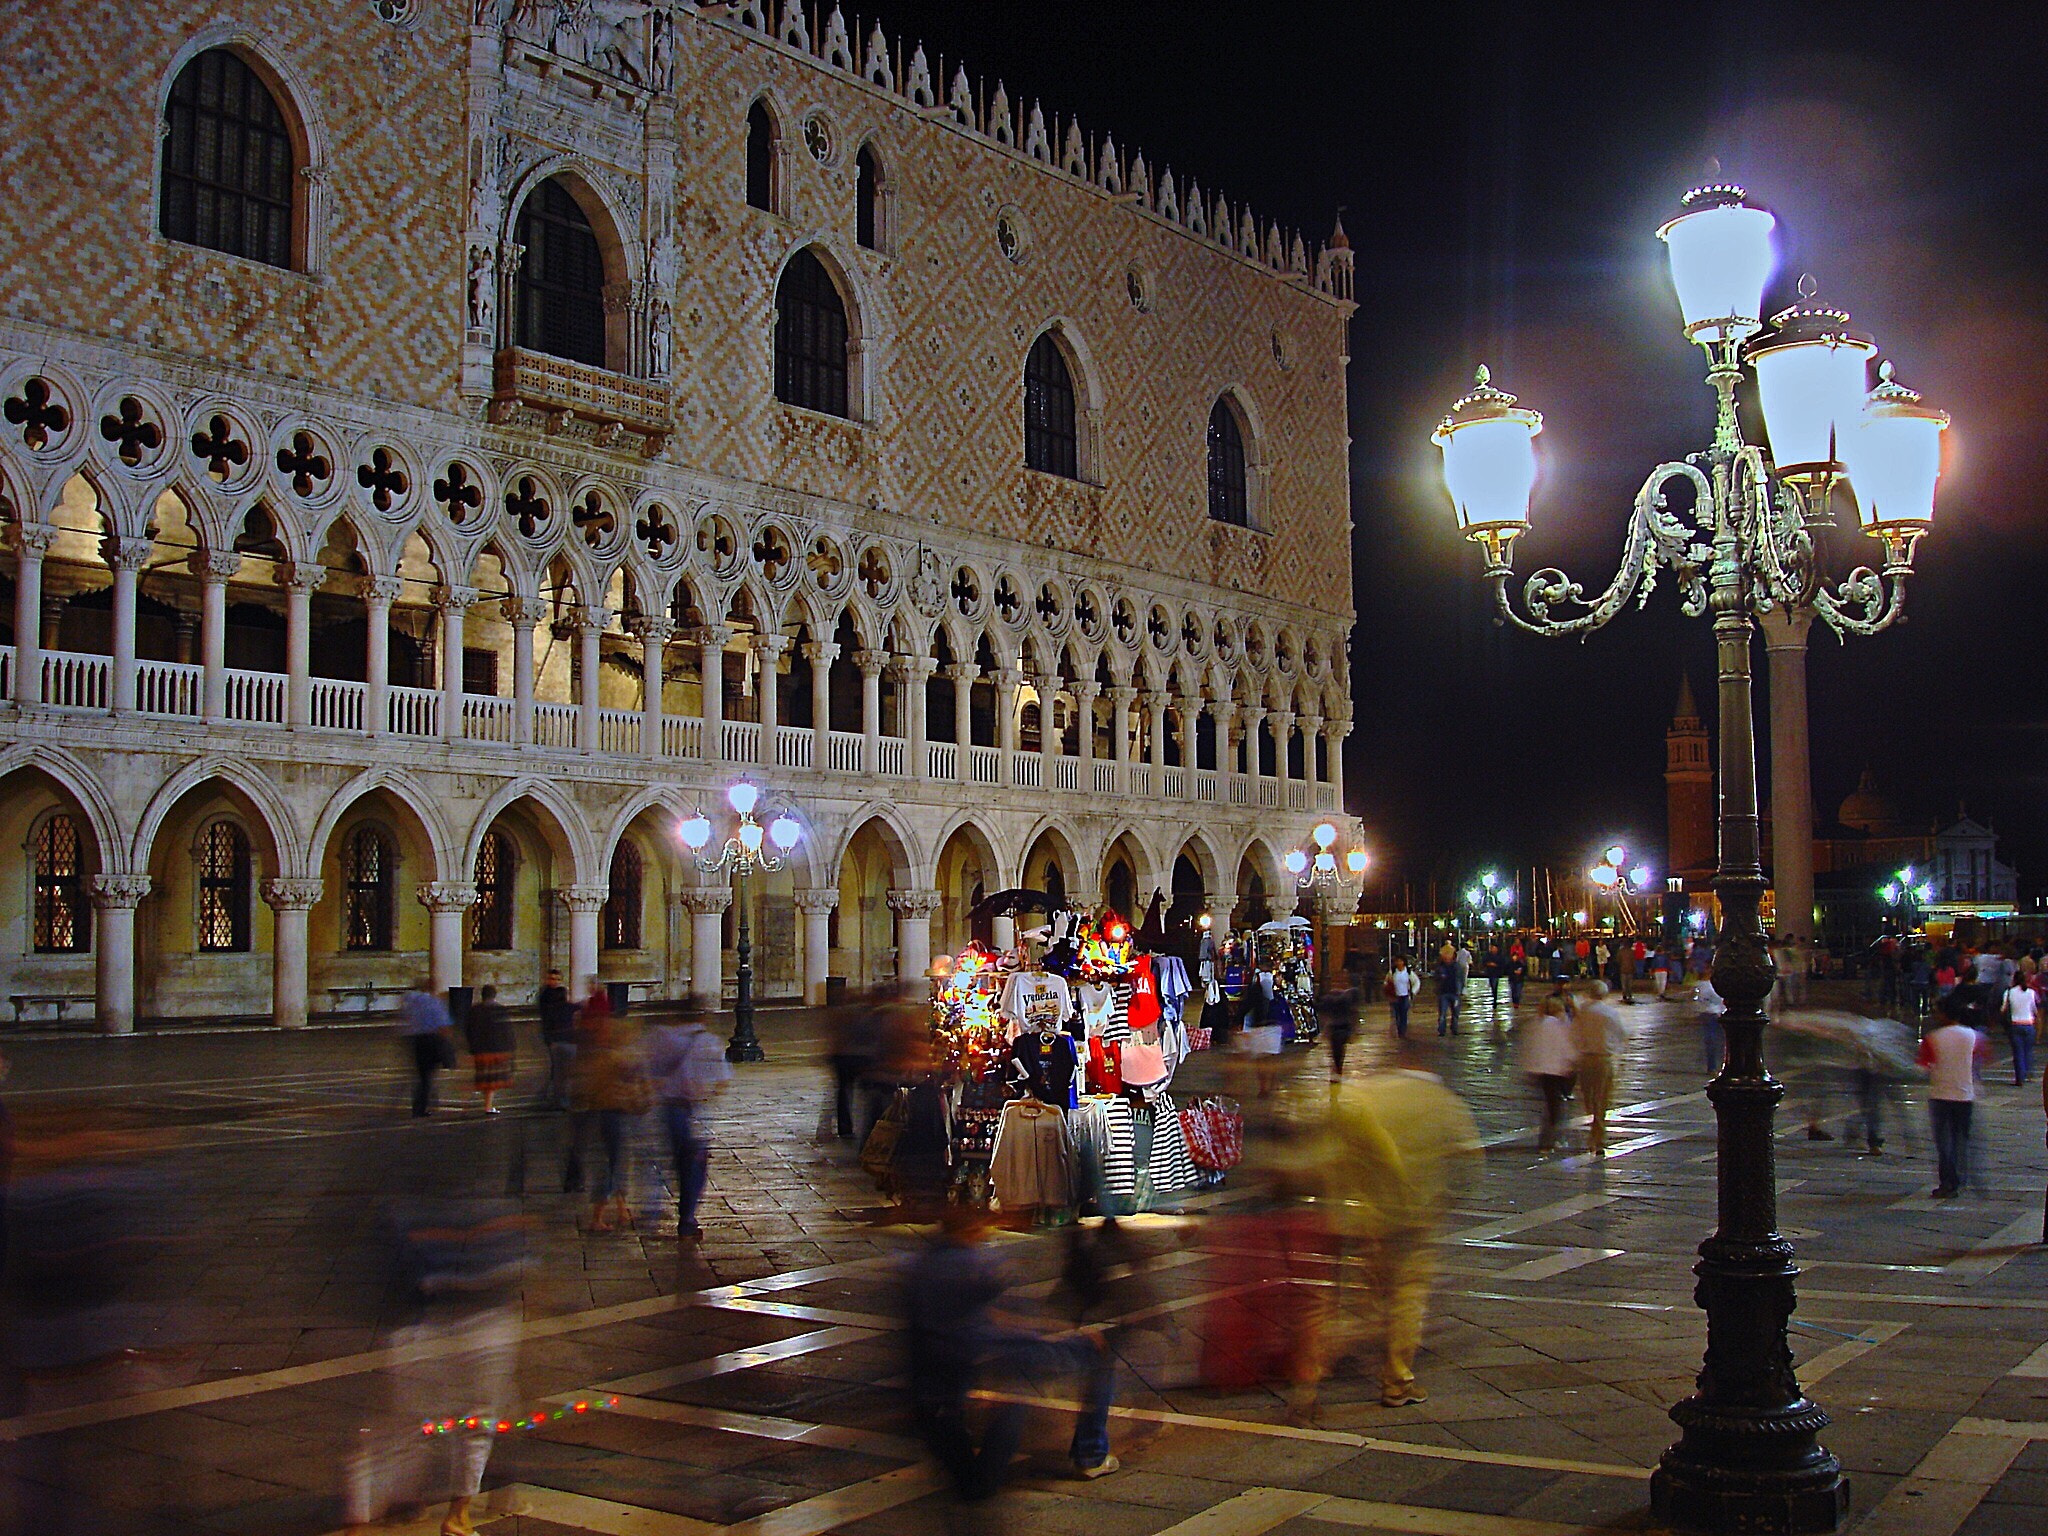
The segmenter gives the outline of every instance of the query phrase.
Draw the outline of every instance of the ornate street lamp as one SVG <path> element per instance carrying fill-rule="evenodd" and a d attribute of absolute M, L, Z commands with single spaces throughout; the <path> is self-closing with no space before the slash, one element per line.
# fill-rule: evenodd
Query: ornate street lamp
<path fill-rule="evenodd" d="M 1283 860 L 1285 868 L 1295 877 L 1298 890 L 1315 895 L 1317 962 L 1324 972 L 1321 982 L 1327 984 L 1327 966 L 1324 943 L 1324 900 L 1349 888 L 1355 911 L 1357 890 L 1370 857 L 1362 847 L 1352 847 L 1343 856 L 1343 864 L 1349 875 L 1348 880 L 1339 874 L 1339 856 L 1333 851 L 1338 835 L 1335 824 L 1324 820 L 1312 830 L 1313 853 L 1301 848 L 1290 849 Z"/>
<path fill-rule="evenodd" d="M 1916 544 L 1931 526 L 1945 417 L 1885 373 L 1867 394 L 1866 366 L 1876 349 L 1840 311 L 1815 304 L 1811 279 L 1801 280 L 1799 302 L 1762 327 L 1762 295 L 1775 263 L 1772 216 L 1733 184 L 1691 190 L 1677 216 L 1661 228 L 1687 337 L 1703 347 L 1718 411 L 1708 450 L 1655 468 L 1635 498 L 1619 572 L 1596 598 L 1556 568 L 1535 572 L 1521 591 L 1526 616 L 1509 599 L 1514 540 L 1528 528 L 1541 417 L 1479 374 L 1477 387 L 1453 407 L 1434 435 L 1460 528 L 1481 548 L 1499 619 L 1539 635 L 1578 635 L 1603 626 L 1668 570 L 1688 615 L 1711 614 L 1718 649 L 1720 854 L 1716 888 L 1723 916 L 1713 982 L 1725 1002 L 1726 1064 L 1707 1090 L 1718 1120 L 1719 1229 L 1701 1245 L 1696 1296 L 1707 1316 L 1708 1342 L 1697 1391 L 1670 1411 L 1682 1432 L 1651 1479 L 1653 1514 L 1668 1523 L 1733 1532 L 1834 1531 L 1848 1503 L 1840 1464 L 1816 1440 L 1829 1417 L 1799 1390 L 1785 1330 L 1795 1304 L 1793 1248 L 1777 1228 L 1772 1120 L 1783 1090 L 1762 1063 L 1763 1004 L 1774 972 L 1763 927 L 1750 671 L 1754 614 L 1805 603 L 1839 633 L 1874 634 L 1899 619 Z M 1837 487 L 1853 491 L 1860 528 L 1882 546 L 1877 568 L 1861 564 L 1832 589 L 1821 582 L 1816 538 Z M 1737 386 L 1754 370 L 1769 450 L 1745 442 L 1736 409 Z"/>
<path fill-rule="evenodd" d="M 1920 911 L 1934 898 L 1935 890 L 1932 882 L 1921 878 L 1910 864 L 1898 872 L 1896 876 L 1878 889 L 1878 895 L 1890 910 L 1892 923 L 1903 932 L 1910 932 L 1917 924 Z"/>
<path fill-rule="evenodd" d="M 703 874 L 719 874 L 730 871 L 735 881 L 737 906 L 735 1028 L 725 1053 L 729 1062 L 759 1062 L 766 1058 L 755 1033 L 747 879 L 753 871 L 773 872 L 783 867 L 785 855 L 796 846 L 802 835 L 801 825 L 787 813 L 777 815 L 765 828 L 753 816 L 761 794 L 755 785 L 741 780 L 730 787 L 725 797 L 737 816 L 736 824 L 715 855 L 708 856 L 703 852 L 714 836 L 712 822 L 700 811 L 681 823 L 678 832 Z"/>

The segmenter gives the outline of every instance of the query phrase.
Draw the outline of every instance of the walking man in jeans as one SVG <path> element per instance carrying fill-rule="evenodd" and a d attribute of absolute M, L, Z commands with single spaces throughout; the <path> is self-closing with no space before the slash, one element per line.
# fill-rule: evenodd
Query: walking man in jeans
<path fill-rule="evenodd" d="M 411 1048 L 415 1079 L 412 1113 L 416 1118 L 430 1114 L 433 1102 L 433 1075 L 452 1058 L 452 1021 L 445 1001 L 433 991 L 430 979 L 422 976 L 402 998 L 400 1032 Z"/>
<path fill-rule="evenodd" d="M 706 1110 L 709 1102 L 733 1077 L 717 1038 L 710 1034 L 701 1015 L 691 1014 L 678 1024 L 657 1028 L 647 1041 L 646 1070 L 658 1099 L 673 1152 L 679 1196 L 678 1237 L 695 1239 L 703 1234 L 696 1215 L 707 1177 L 709 1144 Z"/>
<path fill-rule="evenodd" d="M 570 1098 L 570 1084 L 576 1059 L 575 1010 L 558 970 L 548 970 L 536 999 L 542 1040 L 548 1056 L 549 1070 L 546 1098 L 548 1106 L 557 1110 L 568 1110 Z"/>
<path fill-rule="evenodd" d="M 1938 1183 L 1932 1194 L 1937 1198 L 1953 1198 L 1968 1181 L 1968 1146 L 1974 1099 L 1978 1096 L 1977 1068 L 1989 1055 L 1987 1039 L 1963 1021 L 1968 1006 L 1953 992 L 1941 1000 L 1936 1021 L 1922 1041 L 1918 1062 L 1928 1071 L 1928 1093 L 1938 1168 Z"/>

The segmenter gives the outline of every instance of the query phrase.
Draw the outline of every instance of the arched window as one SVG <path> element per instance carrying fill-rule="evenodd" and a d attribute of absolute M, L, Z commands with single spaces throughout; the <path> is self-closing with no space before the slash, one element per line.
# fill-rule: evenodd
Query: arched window
<path fill-rule="evenodd" d="M 208 952 L 246 952 L 251 948 L 250 927 L 251 858 L 249 841 L 243 830 L 231 820 L 219 819 L 208 824 L 202 832 L 197 861 L 198 888 L 197 949 Z"/>
<path fill-rule="evenodd" d="M 877 250 L 882 249 L 879 195 L 880 165 L 871 147 L 863 144 L 856 158 L 856 235 L 859 246 Z"/>
<path fill-rule="evenodd" d="M 89 949 L 91 925 L 85 886 L 84 859 L 78 825 L 71 815 L 59 812 L 46 818 L 34 835 L 34 884 L 33 949 L 38 954 L 81 953 Z"/>
<path fill-rule="evenodd" d="M 764 103 L 756 99 L 747 113 L 747 201 L 750 206 L 771 212 L 775 211 L 775 133 L 773 121 Z"/>
<path fill-rule="evenodd" d="M 839 417 L 848 417 L 848 324 L 844 302 L 829 272 L 809 249 L 793 254 L 777 287 L 774 344 L 774 389 L 777 400 Z"/>
<path fill-rule="evenodd" d="M 515 341 L 522 348 L 602 368 L 606 366 L 605 275 L 602 252 L 595 232 L 577 200 L 559 179 L 549 179 L 534 189 L 523 204 L 518 223 L 518 243 L 525 248 L 518 275 Z"/>
<path fill-rule="evenodd" d="M 1024 413 L 1025 459 L 1028 468 L 1072 479 L 1079 477 L 1075 394 L 1068 366 L 1051 331 L 1040 334 L 1028 353 L 1025 375 Z"/>
<path fill-rule="evenodd" d="M 159 230 L 166 238 L 281 267 L 290 268 L 297 159 L 286 120 L 269 88 L 241 58 L 226 49 L 211 49 L 191 58 L 174 81 L 166 108 L 161 169 Z"/>
<path fill-rule="evenodd" d="M 602 947 L 614 950 L 635 950 L 642 947 L 643 866 L 641 857 L 634 843 L 622 838 L 611 860 L 608 897 L 602 912 Z"/>
<path fill-rule="evenodd" d="M 1025 703 L 1020 710 L 1019 725 L 1019 750 L 1025 752 L 1036 752 L 1042 749 L 1043 712 L 1040 703 L 1034 701 Z"/>
<path fill-rule="evenodd" d="M 367 825 L 356 828 L 347 845 L 344 871 L 343 948 L 348 951 L 384 952 L 393 949 L 393 896 L 396 874 L 393 841 L 379 828 Z"/>
<path fill-rule="evenodd" d="M 1049 860 L 1044 873 L 1043 889 L 1052 908 L 1063 909 L 1067 907 L 1067 896 L 1063 869 L 1056 860 Z"/>
<path fill-rule="evenodd" d="M 1227 397 L 1219 397 L 1212 409 L 1207 431 L 1208 500 L 1209 515 L 1212 519 L 1237 526 L 1249 526 L 1246 456 L 1243 431 L 1236 412 Z"/>
<path fill-rule="evenodd" d="M 493 830 L 486 833 L 478 852 L 474 872 L 478 898 L 471 910 L 471 948 L 478 950 L 509 950 L 513 945 L 514 888 L 515 858 L 510 840 L 501 832 Z"/>

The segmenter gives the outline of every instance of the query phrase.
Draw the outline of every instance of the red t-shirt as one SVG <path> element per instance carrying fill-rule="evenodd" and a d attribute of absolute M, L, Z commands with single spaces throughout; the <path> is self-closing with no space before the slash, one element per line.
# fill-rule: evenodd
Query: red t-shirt
<path fill-rule="evenodd" d="M 1161 1009 L 1152 957 L 1148 955 L 1134 959 L 1128 979 L 1131 989 L 1128 1013 L 1128 1024 L 1133 1031 L 1152 1027 L 1160 1023 Z"/>

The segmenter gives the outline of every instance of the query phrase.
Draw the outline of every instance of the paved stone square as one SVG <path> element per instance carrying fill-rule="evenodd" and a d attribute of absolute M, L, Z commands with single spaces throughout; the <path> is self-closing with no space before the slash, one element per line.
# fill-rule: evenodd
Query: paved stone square
<path fill-rule="evenodd" d="M 117 1040 L 16 1039 L 6 1044 L 27 1177 L 52 1135 L 119 1142 L 143 1170 L 158 1225 L 144 1297 L 151 1348 L 118 1370 L 18 1389 L 0 1426 L 15 1507 L 28 1484 L 71 1487 L 76 1530 L 321 1536 L 342 1526 L 342 1473 L 365 1419 L 405 1380 L 462 1377 L 402 1334 L 379 1223 L 389 1202 L 429 1188 L 500 1192 L 522 1176 L 536 1259 L 522 1294 L 515 1397 L 522 1415 L 595 1399 L 602 1407 L 497 1438 L 477 1523 L 497 1536 L 586 1531 L 635 1536 L 978 1530 L 1200 1536 L 1352 1529 L 1505 1536 L 1643 1528 L 1650 1466 L 1675 1435 L 1664 1408 L 1689 1389 L 1703 1340 L 1688 1267 L 1713 1210 L 1713 1136 L 1690 1007 L 1645 1002 L 1606 1160 L 1533 1153 L 1534 1103 L 1476 985 L 1463 1033 L 1440 1043 L 1419 1010 L 1420 1053 L 1469 1098 L 1489 1145 L 1443 1230 L 1438 1286 L 1419 1367 L 1428 1402 L 1383 1409 L 1366 1350 L 1338 1362 L 1312 1423 L 1292 1423 L 1277 1391 L 1222 1392 L 1199 1385 L 1202 1340 L 1232 1313 L 1298 1305 L 1299 1286 L 1227 1284 L 1235 1221 L 1264 1205 L 1252 1175 L 1131 1226 L 1139 1255 L 1119 1282 L 1117 1475 L 1085 1485 L 1060 1475 L 1067 1414 L 1036 1415 L 1022 1477 L 996 1504 L 963 1517 L 919 1454 L 905 1403 L 892 1258 L 909 1242 L 841 1142 L 820 1136 L 825 1092 L 816 1019 L 800 1012 L 763 1015 L 769 1063 L 745 1069 L 720 1115 L 701 1246 L 679 1245 L 659 1177 L 641 1177 L 631 1228 L 593 1233 L 581 1198 L 559 1193 L 565 1118 L 525 1108 L 539 1059 L 529 1040 L 511 1113 L 485 1119 L 450 1078 L 439 1115 L 410 1120 L 401 1061 L 382 1029 L 196 1033 Z M 1804 1384 L 1836 1421 L 1824 1438 L 1852 1475 L 1856 1531 L 1987 1536 L 2048 1530 L 2048 1270 L 2038 1240 L 2048 1166 L 2037 1087 L 2013 1088 L 2000 1046 L 1978 1116 L 1979 1188 L 1937 1203 L 1922 1103 L 1895 1104 L 1884 1157 L 1860 1156 L 1844 1134 L 1845 1095 L 1827 1106 L 1831 1141 L 1808 1140 L 1799 1092 L 1780 1114 L 1781 1217 L 1804 1266 L 1793 1340 Z M 1029 1297 L 1049 1293 L 1061 1253 L 1053 1236 L 1002 1238 Z M 1300 1052 L 1289 1094 L 1319 1094 L 1328 1057 Z M 1355 1074 L 1386 1054 L 1377 1013 L 1352 1051 Z M 1220 1060 L 1198 1057 L 1182 1073 L 1190 1090 L 1217 1080 Z M 387 1530 L 438 1531 L 440 1510 Z M 1313 1285 L 1351 1284 L 1333 1264 Z"/>

